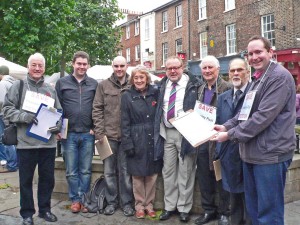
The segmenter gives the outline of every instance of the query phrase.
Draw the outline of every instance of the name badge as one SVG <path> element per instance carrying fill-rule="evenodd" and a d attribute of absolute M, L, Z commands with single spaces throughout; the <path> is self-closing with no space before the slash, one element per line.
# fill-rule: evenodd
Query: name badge
<path fill-rule="evenodd" d="M 238 119 L 239 120 L 244 121 L 248 119 L 251 111 L 257 90 L 253 90 L 253 91 L 248 92 L 245 97 L 242 108 L 241 109 Z"/>
<path fill-rule="evenodd" d="M 194 110 L 195 111 L 205 120 L 210 123 L 215 124 L 216 118 L 216 107 L 205 104 L 197 100 L 195 105 Z"/>
<path fill-rule="evenodd" d="M 31 112 L 36 113 L 42 103 L 47 105 L 49 107 L 54 107 L 54 105 L 55 99 L 52 98 L 43 94 L 31 91 L 26 91 L 25 98 L 24 100 L 22 109 Z"/>

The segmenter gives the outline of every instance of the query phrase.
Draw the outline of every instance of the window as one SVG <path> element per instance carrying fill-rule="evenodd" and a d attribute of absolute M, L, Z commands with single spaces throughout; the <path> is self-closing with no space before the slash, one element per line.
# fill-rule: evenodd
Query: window
<path fill-rule="evenodd" d="M 208 54 L 207 36 L 207 32 L 204 32 L 200 33 L 200 58 L 203 58 L 207 56 Z"/>
<path fill-rule="evenodd" d="M 165 62 L 168 57 L 168 43 L 166 42 L 162 44 L 162 64 L 165 65 Z"/>
<path fill-rule="evenodd" d="M 262 32 L 262 36 L 266 38 L 270 41 L 272 46 L 275 46 L 275 33 L 274 14 L 268 14 L 270 15 L 262 16 L 261 21 Z"/>
<path fill-rule="evenodd" d="M 230 10 L 235 9 L 235 0 L 225 0 L 225 11 L 226 11 Z"/>
<path fill-rule="evenodd" d="M 139 21 L 135 21 L 135 35 L 139 35 Z"/>
<path fill-rule="evenodd" d="M 130 48 L 127 48 L 126 51 L 126 55 L 127 63 L 130 63 Z"/>
<path fill-rule="evenodd" d="M 149 19 L 145 19 L 145 40 L 148 40 L 150 37 L 150 30 L 149 23 Z"/>
<path fill-rule="evenodd" d="M 227 50 L 227 54 L 232 54 L 236 53 L 236 31 L 235 24 L 231 24 L 231 25 L 226 26 L 226 40 Z"/>
<path fill-rule="evenodd" d="M 199 0 L 199 20 L 204 19 L 208 18 L 207 17 L 206 12 L 206 0 Z"/>
<path fill-rule="evenodd" d="M 182 5 L 177 5 L 179 6 L 176 6 L 175 10 L 176 24 L 175 23 L 176 27 L 182 26 Z"/>
<path fill-rule="evenodd" d="M 128 26 L 130 25 L 126 26 L 126 39 L 129 39 L 130 37 L 130 26 Z"/>
<path fill-rule="evenodd" d="M 162 12 L 162 31 L 164 32 L 168 31 L 168 18 L 167 11 L 163 11 L 165 12 Z"/>
<path fill-rule="evenodd" d="M 176 49 L 176 53 L 181 52 L 182 52 L 182 39 L 178 39 L 175 41 Z"/>
<path fill-rule="evenodd" d="M 140 45 L 136 45 L 135 48 L 135 60 L 139 60 L 140 58 Z"/>

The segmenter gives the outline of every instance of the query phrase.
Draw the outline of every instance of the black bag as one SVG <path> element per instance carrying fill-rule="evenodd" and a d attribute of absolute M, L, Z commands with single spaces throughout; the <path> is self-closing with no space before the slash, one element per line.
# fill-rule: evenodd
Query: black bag
<path fill-rule="evenodd" d="M 17 145 L 18 141 L 17 140 L 17 128 L 16 124 L 14 124 L 10 123 L 4 130 L 2 137 L 2 143 L 5 145 Z M 22 95 L 24 82 L 22 81 L 24 80 L 20 80 L 19 92 L 19 96 L 18 103 L 16 107 L 16 109 L 18 109 L 20 108 Z"/>
<path fill-rule="evenodd" d="M 96 180 L 93 186 L 89 192 L 83 194 L 82 198 L 82 202 L 83 206 L 87 208 L 89 213 L 95 213 L 99 212 L 101 214 L 103 213 L 105 206 L 106 208 L 107 202 L 105 196 L 105 192 L 106 186 L 104 176 L 102 176 Z"/>

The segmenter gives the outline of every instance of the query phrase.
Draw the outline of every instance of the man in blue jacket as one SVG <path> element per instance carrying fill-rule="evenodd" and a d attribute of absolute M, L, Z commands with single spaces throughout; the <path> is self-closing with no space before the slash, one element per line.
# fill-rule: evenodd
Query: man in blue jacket
<path fill-rule="evenodd" d="M 228 140 L 228 141 L 217 144 L 217 155 L 221 162 L 222 181 L 223 189 L 230 192 L 230 225 L 239 225 L 243 224 L 250 225 L 251 223 L 246 213 L 244 193 L 244 187 L 242 169 L 242 162 L 239 153 L 239 148 L 238 144 Z M 250 86 L 249 80 L 250 72 L 246 61 L 240 58 L 235 58 L 229 62 L 229 78 L 234 87 L 219 96 L 217 104 L 217 117 L 216 124 L 223 124 L 236 115 L 241 109 L 246 93 Z M 220 220 L 218 225 L 224 225 Z"/>
<path fill-rule="evenodd" d="M 78 211 L 87 212 L 87 210 L 81 203 L 82 194 L 88 191 L 90 186 L 91 176 L 92 159 L 94 150 L 94 137 L 92 115 L 92 106 L 98 82 L 96 80 L 87 76 L 86 72 L 89 66 L 89 55 L 83 51 L 79 51 L 74 54 L 72 64 L 74 73 L 69 76 L 64 77 L 58 80 L 55 87 L 64 113 L 64 118 L 68 118 L 68 130 L 67 139 L 61 139 L 63 157 L 65 162 L 66 170 L 66 176 L 69 187 L 69 197 L 72 201 L 71 210 L 74 214 L 80 212 Z"/>
<path fill-rule="evenodd" d="M 243 162 L 244 187 L 247 211 L 252 221 L 253 225 L 264 224 L 273 224 L 284 225 L 284 190 L 287 170 L 292 160 L 296 143 L 294 126 L 296 119 L 295 101 L 296 95 L 294 78 L 284 67 L 272 60 L 273 52 L 271 45 L 268 39 L 258 36 L 254 36 L 249 40 L 248 47 L 248 59 L 249 63 L 255 70 L 254 77 L 245 100 L 249 102 L 244 112 L 240 112 L 237 116 L 222 125 L 216 125 L 215 129 L 220 131 L 214 140 L 222 142 L 229 140 L 239 143 L 240 149 L 240 155 Z"/>

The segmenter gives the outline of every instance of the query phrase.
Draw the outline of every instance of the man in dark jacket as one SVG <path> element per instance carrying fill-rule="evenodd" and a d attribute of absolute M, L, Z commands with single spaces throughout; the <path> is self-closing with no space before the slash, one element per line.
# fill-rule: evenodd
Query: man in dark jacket
<path fill-rule="evenodd" d="M 195 77 L 187 75 L 183 73 L 183 61 L 179 58 L 174 56 L 168 58 L 166 61 L 166 76 L 161 82 L 161 86 L 156 115 L 154 132 L 155 154 L 154 159 L 162 159 L 163 157 L 164 164 L 162 173 L 164 182 L 164 197 L 165 209 L 160 216 L 160 220 L 165 220 L 169 219 L 172 213 L 177 209 L 180 214 L 180 220 L 186 223 L 189 219 L 189 213 L 192 207 L 193 201 L 193 195 L 196 165 L 196 151 L 187 141 L 172 125 L 169 121 L 169 115 L 173 108 L 173 114 L 170 118 L 177 116 L 181 112 L 194 108 L 197 96 L 196 90 L 199 85 L 199 81 Z M 171 96 L 175 93 L 174 103 Z"/>
<path fill-rule="evenodd" d="M 132 183 L 131 178 L 127 171 L 126 153 L 121 148 L 121 97 L 125 90 L 129 89 L 130 85 L 128 80 L 129 76 L 126 72 L 127 68 L 126 59 L 120 55 L 114 58 L 112 65 L 114 71 L 111 77 L 99 83 L 97 89 L 93 105 L 93 119 L 95 126 L 95 131 L 96 139 L 102 142 L 105 135 L 107 136 L 111 148 L 114 154 L 103 160 L 104 164 L 104 173 L 107 189 L 105 194 L 108 205 L 106 207 L 104 211 L 105 216 L 114 214 L 120 200 L 120 205 L 125 216 L 134 216 L 134 211 L 132 207 L 133 202 Z"/>
<path fill-rule="evenodd" d="M 74 73 L 69 76 L 66 76 L 58 80 L 56 84 L 56 90 L 64 112 L 64 118 L 68 119 L 68 130 L 67 139 L 61 139 L 62 151 L 66 167 L 66 176 L 69 187 L 69 197 L 72 201 L 71 210 L 74 214 L 80 211 L 87 212 L 87 210 L 81 203 L 82 194 L 88 191 L 90 186 L 91 176 L 92 159 L 94 150 L 94 137 L 92 115 L 92 105 L 96 90 L 97 85 L 97 81 L 87 76 L 86 72 L 89 66 L 89 55 L 83 51 L 79 51 L 74 54 L 72 64 Z"/>
<path fill-rule="evenodd" d="M 241 225 L 243 224 L 250 225 L 251 223 L 246 211 L 244 192 L 244 186 L 242 170 L 242 162 L 239 153 L 239 148 L 238 144 L 231 141 L 227 141 L 223 143 L 217 143 L 217 155 L 221 162 L 222 181 L 223 189 L 230 192 L 230 217 L 231 225 Z M 249 80 L 250 72 L 247 63 L 242 58 L 235 58 L 229 62 L 229 78 L 234 87 L 220 95 L 218 99 L 217 110 L 217 117 L 216 124 L 223 124 L 236 115 L 241 109 L 246 93 L 250 86 Z"/>
<path fill-rule="evenodd" d="M 292 75 L 282 66 L 272 61 L 273 51 L 270 43 L 268 39 L 258 36 L 254 36 L 249 40 L 248 47 L 248 58 L 249 64 L 255 68 L 254 78 L 244 101 L 248 101 L 247 107 L 243 108 L 239 114 L 222 125 L 216 125 L 215 128 L 219 133 L 214 140 L 222 142 L 229 140 L 239 143 L 240 149 L 240 155 L 243 162 L 244 187 L 246 204 L 247 209 L 253 225 L 264 224 L 273 224 L 284 225 L 284 190 L 287 170 L 292 160 L 296 143 L 294 129 L 296 118 L 295 101 L 296 97 L 295 84 Z"/>
<path fill-rule="evenodd" d="M 204 224 L 216 218 L 219 212 L 219 223 L 221 225 L 228 225 L 229 207 L 229 193 L 223 190 L 221 182 L 217 182 L 214 173 L 212 163 L 215 152 L 215 142 L 209 141 L 199 146 L 197 158 L 197 170 L 196 174 L 199 184 L 201 195 L 201 203 L 205 213 L 195 220 L 195 224 Z M 210 55 L 203 58 L 200 65 L 204 82 L 198 89 L 198 100 L 202 103 L 207 105 L 216 107 L 218 96 L 225 91 L 230 89 L 233 86 L 228 82 L 224 81 L 219 75 L 220 65 L 216 57 Z M 216 189 L 218 187 L 219 195 L 219 207 L 215 205 Z"/>

